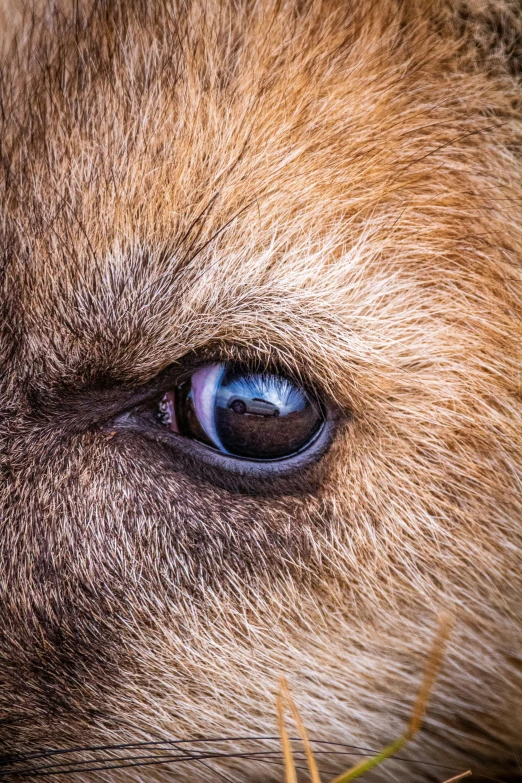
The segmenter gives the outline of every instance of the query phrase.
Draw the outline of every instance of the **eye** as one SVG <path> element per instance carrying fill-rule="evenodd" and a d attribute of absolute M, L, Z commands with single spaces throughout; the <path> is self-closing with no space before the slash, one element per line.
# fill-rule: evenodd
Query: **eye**
<path fill-rule="evenodd" d="M 159 423 L 171 431 L 201 442 L 226 455 L 243 459 L 271 461 L 289 457 L 302 451 L 314 442 L 323 427 L 324 419 L 321 409 L 305 390 L 286 377 L 274 374 L 252 373 L 225 363 L 215 363 L 200 368 L 186 380 L 164 395 L 159 404 L 156 416 Z"/>

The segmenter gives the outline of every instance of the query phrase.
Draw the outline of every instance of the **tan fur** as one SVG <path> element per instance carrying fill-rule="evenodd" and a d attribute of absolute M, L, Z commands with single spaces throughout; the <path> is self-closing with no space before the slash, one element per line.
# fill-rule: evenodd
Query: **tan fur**
<path fill-rule="evenodd" d="M 106 0 L 71 11 L 47 5 L 5 29 L 0 105 L 2 302 L 1 353 L 2 522 L 1 527 L 0 745 L 6 752 L 162 737 L 233 736 L 275 734 L 274 693 L 279 673 L 287 674 L 311 736 L 377 748 L 404 730 L 439 608 L 455 612 L 457 625 L 423 732 L 404 756 L 412 760 L 505 773 L 516 770 L 516 753 L 522 751 L 521 629 L 522 329 L 521 321 L 522 179 L 518 53 L 522 25 L 517 3 L 479 1 L 465 6 L 393 0 L 270 2 Z M 95 426 L 109 398 L 130 393 L 193 350 L 272 360 L 305 378 L 336 408 L 340 421 L 332 448 L 315 469 L 313 485 L 270 492 L 233 491 L 187 472 L 167 454 L 131 435 Z M 216 780 L 211 762 L 99 774 L 105 780 Z M 451 775 L 431 765 L 396 761 L 373 779 L 440 780 Z M 242 759 L 229 765 L 238 780 L 282 780 L 280 767 Z"/>

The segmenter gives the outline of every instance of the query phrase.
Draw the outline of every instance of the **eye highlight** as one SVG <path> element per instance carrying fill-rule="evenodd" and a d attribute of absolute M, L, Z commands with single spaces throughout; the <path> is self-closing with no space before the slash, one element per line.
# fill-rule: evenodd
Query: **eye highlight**
<path fill-rule="evenodd" d="M 314 442 L 323 427 L 324 419 L 321 409 L 305 390 L 286 377 L 267 373 L 252 373 L 225 363 L 214 363 L 199 368 L 190 377 L 165 394 L 159 404 L 156 416 L 158 422 L 171 431 L 203 443 L 227 456 L 251 460 L 268 461 L 281 460 L 301 452 Z"/>

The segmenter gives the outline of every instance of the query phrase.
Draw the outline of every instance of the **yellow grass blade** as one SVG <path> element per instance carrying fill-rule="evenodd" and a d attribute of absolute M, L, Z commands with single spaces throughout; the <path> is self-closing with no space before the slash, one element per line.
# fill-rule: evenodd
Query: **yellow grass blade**
<path fill-rule="evenodd" d="M 429 698 L 443 659 L 446 645 L 453 625 L 453 618 L 447 614 L 442 614 L 439 618 L 439 626 L 425 667 L 423 680 L 413 707 L 412 713 L 406 733 L 400 738 L 389 745 L 379 753 L 370 758 L 360 762 L 333 780 L 332 783 L 347 783 L 359 777 L 398 752 L 411 740 L 421 727 Z M 459 775 L 455 780 L 460 780 Z"/>
<path fill-rule="evenodd" d="M 278 720 L 278 726 L 281 740 L 285 770 L 285 777 L 286 783 L 297 783 L 297 779 L 295 765 L 291 745 L 288 734 L 286 730 L 284 719 L 284 713 L 283 694 L 285 683 L 283 678 L 280 679 L 280 689 L 277 695 L 276 701 Z"/>
<path fill-rule="evenodd" d="M 321 780 L 316 762 L 313 753 L 304 724 L 291 694 L 286 678 L 281 677 L 281 693 L 285 698 L 290 708 L 295 722 L 304 746 L 311 778 L 311 783 L 321 783 Z"/>
<path fill-rule="evenodd" d="M 431 693 L 434 684 L 444 657 L 446 645 L 450 635 L 453 626 L 454 620 L 449 614 L 444 613 L 439 616 L 439 623 L 437 631 L 424 671 L 423 681 L 413 708 L 411 717 L 405 737 L 409 740 L 420 730 Z"/>
<path fill-rule="evenodd" d="M 473 774 L 471 770 L 466 771 L 448 779 L 443 783 L 456 783 L 466 777 L 468 777 Z"/>

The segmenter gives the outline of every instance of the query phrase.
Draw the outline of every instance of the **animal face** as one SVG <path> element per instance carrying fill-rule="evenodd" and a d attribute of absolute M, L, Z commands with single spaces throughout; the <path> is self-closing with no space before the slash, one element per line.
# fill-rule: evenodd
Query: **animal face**
<path fill-rule="evenodd" d="M 0 83 L 1 307 L 0 748 L 6 754 L 163 740 L 274 736 L 277 677 L 287 675 L 312 737 L 375 749 L 401 733 L 417 689 L 438 610 L 452 611 L 457 622 L 422 735 L 391 771 L 420 780 L 441 780 L 468 767 L 502 774 L 515 770 L 520 738 L 522 396 L 520 387 L 522 211 L 517 43 L 522 27 L 517 3 L 322 2 L 105 0 L 20 10 L 5 30 Z M 213 780 L 221 773 L 259 782 L 282 778 L 265 745 L 234 741 L 224 746 L 241 756 L 225 761 L 153 764 L 96 773 L 96 764 L 75 767 L 77 780 Z M 348 766 L 347 756 L 324 756 L 331 770 Z"/>

